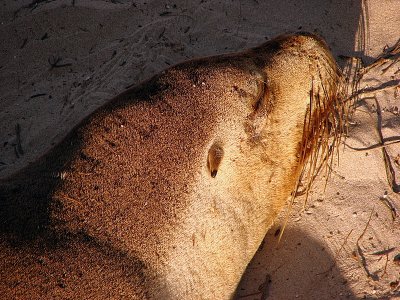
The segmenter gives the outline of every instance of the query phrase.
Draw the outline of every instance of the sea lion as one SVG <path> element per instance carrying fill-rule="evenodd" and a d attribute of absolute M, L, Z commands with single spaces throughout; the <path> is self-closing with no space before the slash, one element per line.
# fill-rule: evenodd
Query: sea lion
<path fill-rule="evenodd" d="M 341 74 L 324 41 L 313 34 L 298 33 L 278 37 L 244 52 L 197 59 L 177 65 L 116 97 L 87 117 L 55 148 L 36 163 L 13 177 L 1 182 L 0 195 L 2 278 L 0 285 L 4 297 L 54 298 L 81 297 L 151 299 L 230 299 L 245 269 L 277 215 L 295 192 L 308 162 L 313 171 L 319 156 L 328 154 L 328 132 L 336 127 L 341 115 L 341 104 L 338 90 Z M 24 269 L 30 272 L 23 277 Z"/>

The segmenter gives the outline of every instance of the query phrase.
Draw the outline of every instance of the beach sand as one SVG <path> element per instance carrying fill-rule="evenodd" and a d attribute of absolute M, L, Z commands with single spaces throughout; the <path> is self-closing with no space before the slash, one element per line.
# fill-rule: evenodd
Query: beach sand
<path fill-rule="evenodd" d="M 58 142 L 81 120 L 95 109 L 124 90 L 175 64 L 192 58 L 238 51 L 257 45 L 279 34 L 300 31 L 314 32 L 325 38 L 341 67 L 357 63 L 361 66 L 358 85 L 353 92 L 358 93 L 356 109 L 350 120 L 345 142 L 339 149 L 339 163 L 336 159 L 325 189 L 326 178 L 323 172 L 318 176 L 305 205 L 305 196 L 300 196 L 291 210 L 288 223 L 279 244 L 277 234 L 284 224 L 287 211 L 282 213 L 249 266 L 237 290 L 237 299 L 400 299 L 400 265 L 393 260 L 400 252 L 400 144 L 373 149 L 367 148 L 399 137 L 400 127 L 400 68 L 399 49 L 391 51 L 400 37 L 400 4 L 398 0 L 332 1 L 318 0 L 176 1 L 101 1 L 93 0 L 45 1 L 3 1 L 0 6 L 0 178 L 4 178 L 36 160 Z M 110 273 L 122 278 L 125 274 L 122 266 L 104 258 L 103 266 L 112 266 Z M 107 290 L 113 276 L 105 276 L 97 284 Z M 0 280 L 5 280 L 7 264 L 1 263 Z M 92 258 L 88 251 L 88 265 L 101 268 Z M 393 178 L 389 180 L 385 166 L 391 166 Z M 122 280 L 119 285 L 121 289 L 129 285 Z M 349 147 L 368 149 L 356 151 Z"/>

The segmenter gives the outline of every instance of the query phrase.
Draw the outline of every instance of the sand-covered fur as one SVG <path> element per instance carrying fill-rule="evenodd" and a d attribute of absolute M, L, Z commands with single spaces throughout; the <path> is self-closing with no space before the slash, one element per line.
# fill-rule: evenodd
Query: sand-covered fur
<path fill-rule="evenodd" d="M 130 261 L 130 271 L 108 275 L 130 281 L 137 298 L 172 299 L 225 299 L 231 297 L 245 269 L 277 215 L 295 190 L 308 160 L 325 155 L 329 128 L 334 128 L 338 115 L 337 88 L 342 78 L 324 41 L 310 33 L 281 36 L 242 53 L 204 58 L 180 64 L 125 92 L 98 109 L 75 128 L 62 143 L 41 159 L 1 185 L 1 199 L 2 236 L 9 240 L 3 246 L 9 268 L 9 280 L 1 283 L 10 296 L 16 283 L 21 295 L 37 295 L 41 297 L 69 296 L 79 289 L 87 289 L 88 282 L 70 274 L 77 272 L 73 264 L 64 291 L 52 281 L 45 282 L 43 269 L 35 260 L 44 257 L 47 271 L 57 277 L 59 264 L 67 264 L 73 255 L 84 267 L 99 263 L 90 255 L 79 253 L 99 251 L 108 258 L 101 264 Z M 21 261 L 30 267 L 30 277 L 20 279 Z M 65 250 L 65 258 L 58 255 L 61 248 Z M 92 274 L 96 283 L 100 274 Z"/>

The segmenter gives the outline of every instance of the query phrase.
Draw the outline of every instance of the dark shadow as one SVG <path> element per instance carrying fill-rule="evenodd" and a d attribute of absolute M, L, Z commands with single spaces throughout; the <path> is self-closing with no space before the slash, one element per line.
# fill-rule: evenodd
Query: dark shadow
<path fill-rule="evenodd" d="M 52 192 L 63 177 L 62 172 L 68 164 L 75 152 L 79 147 L 81 139 L 74 128 L 62 142 L 38 160 L 12 176 L 4 180 L 0 180 L 0 234 L 11 235 L 15 242 L 27 242 L 36 238 L 36 236 L 46 231 L 50 221 L 50 209 Z"/>
<path fill-rule="evenodd" d="M 266 236 L 260 248 L 247 268 L 237 289 L 235 300 L 255 300 L 310 299 L 357 299 L 347 285 L 347 280 L 342 276 L 340 271 L 335 264 L 335 259 L 329 251 L 321 243 L 310 236 L 305 232 L 299 229 L 288 227 L 285 231 L 281 241 L 278 245 L 278 236 L 271 230 Z"/>
<path fill-rule="evenodd" d="M 2 299 L 148 299 L 145 291 L 140 290 L 140 283 L 144 282 L 143 272 L 144 264 L 139 260 L 105 245 L 100 245 L 84 236 L 79 236 L 55 242 L 54 238 L 46 237 L 40 237 L 34 242 L 24 245 L 13 245 L 0 239 L 0 251 L 2 259 L 0 259 L 0 289 L 2 293 Z"/>
<path fill-rule="evenodd" d="M 346 64 L 347 60 L 342 57 L 358 57 L 364 61 L 369 61 L 372 59 L 366 55 L 365 50 L 368 40 L 368 7 L 366 2 L 362 0 L 355 0 L 323 1 L 313 0 L 300 2 L 296 0 L 278 1 L 259 1 L 261 7 L 259 14 L 263 14 L 266 28 L 269 32 L 268 39 L 283 32 L 281 31 L 289 32 L 298 31 L 298 30 L 311 32 L 321 36 L 326 40 L 338 62 L 342 67 Z M 252 18 L 251 14 L 242 16 L 245 18 Z M 286 24 L 283 26 L 278 24 Z M 358 45 L 354 42 L 357 41 Z"/>

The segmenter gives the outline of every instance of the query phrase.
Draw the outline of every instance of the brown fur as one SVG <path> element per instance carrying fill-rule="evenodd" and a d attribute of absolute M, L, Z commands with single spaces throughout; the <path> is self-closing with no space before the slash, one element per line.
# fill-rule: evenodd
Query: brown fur
<path fill-rule="evenodd" d="M 0 247 L 2 262 L 0 288 L 7 299 L 16 295 L 32 298 L 74 297 L 80 295 L 99 298 L 170 299 L 225 299 L 231 297 L 244 270 L 271 225 L 302 177 L 308 161 L 313 164 L 327 153 L 328 128 L 335 122 L 340 107 L 336 91 L 340 76 L 333 58 L 323 41 L 309 33 L 281 36 L 246 52 L 194 60 L 172 67 L 139 86 L 124 92 L 99 109 L 77 126 L 63 142 L 37 163 L 1 185 L 0 216 L 3 220 Z"/>

